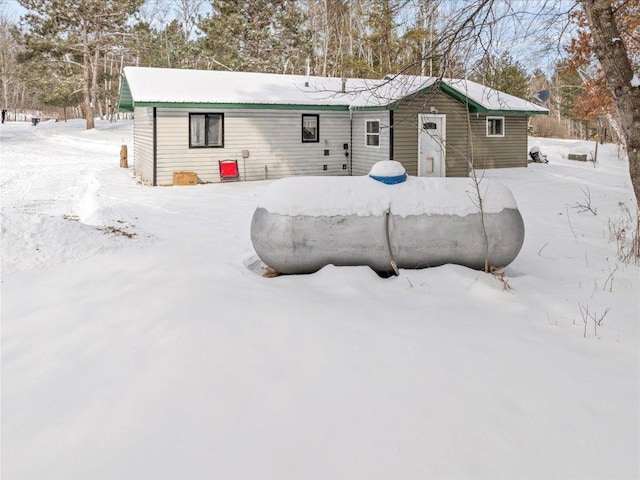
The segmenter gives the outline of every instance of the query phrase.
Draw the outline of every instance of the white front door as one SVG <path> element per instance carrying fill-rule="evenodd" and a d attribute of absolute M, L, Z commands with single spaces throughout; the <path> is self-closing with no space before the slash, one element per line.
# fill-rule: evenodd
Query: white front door
<path fill-rule="evenodd" d="M 446 124 L 446 115 L 442 114 L 418 114 L 418 126 L 419 130 L 418 139 L 418 176 L 427 176 L 442 177 L 446 175 L 445 166 L 446 148 L 445 144 Z"/>

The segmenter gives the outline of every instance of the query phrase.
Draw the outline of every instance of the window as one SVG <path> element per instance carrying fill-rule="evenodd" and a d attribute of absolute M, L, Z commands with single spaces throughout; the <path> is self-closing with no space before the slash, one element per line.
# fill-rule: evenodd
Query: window
<path fill-rule="evenodd" d="M 365 122 L 366 126 L 365 131 L 366 142 L 366 146 L 371 146 L 378 147 L 380 144 L 380 120 L 366 120 Z"/>
<path fill-rule="evenodd" d="M 212 148 L 224 146 L 224 115 L 220 113 L 214 114 L 201 114 L 191 113 L 189 116 L 189 148 Z"/>
<path fill-rule="evenodd" d="M 311 142 L 319 142 L 319 115 L 315 114 L 302 114 L 302 143 Z"/>
<path fill-rule="evenodd" d="M 504 117 L 487 117 L 487 125 L 486 136 L 495 136 L 504 137 Z"/>

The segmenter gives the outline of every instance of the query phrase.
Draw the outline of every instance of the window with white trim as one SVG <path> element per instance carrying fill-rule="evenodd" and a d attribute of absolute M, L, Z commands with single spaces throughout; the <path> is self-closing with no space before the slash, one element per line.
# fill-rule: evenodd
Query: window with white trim
<path fill-rule="evenodd" d="M 224 146 L 224 115 L 220 113 L 211 114 L 207 113 L 189 113 L 189 148 L 220 148 Z"/>
<path fill-rule="evenodd" d="M 486 121 L 487 121 L 486 132 L 486 136 L 491 137 L 504 137 L 505 133 L 504 117 L 487 116 Z"/>
<path fill-rule="evenodd" d="M 380 147 L 380 120 L 365 120 L 365 146 Z"/>

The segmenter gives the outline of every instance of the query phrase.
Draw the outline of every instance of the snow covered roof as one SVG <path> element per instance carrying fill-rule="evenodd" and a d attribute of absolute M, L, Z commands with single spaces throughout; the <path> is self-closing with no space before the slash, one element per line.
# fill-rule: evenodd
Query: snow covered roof
<path fill-rule="evenodd" d="M 548 113 L 548 109 L 540 106 L 521 98 L 490 88 L 478 83 L 469 80 L 459 79 L 443 79 L 442 82 L 451 88 L 455 90 L 469 99 L 470 103 L 476 103 L 476 108 L 479 106 L 488 111 L 511 111 L 511 110 L 541 113 Z"/>
<path fill-rule="evenodd" d="M 384 107 L 406 96 L 408 89 L 425 86 L 423 81 L 417 82 L 410 81 L 408 85 L 382 80 L 346 79 L 345 93 L 341 93 L 342 89 L 342 78 L 241 72 L 170 69 L 139 67 L 125 67 L 123 87 L 121 93 L 121 107 L 131 107 L 135 104 L 162 103 L 199 104 L 260 105 L 273 106 L 277 105 L 327 107 L 346 110 L 350 107 Z"/>
<path fill-rule="evenodd" d="M 177 104 L 190 107 L 215 105 L 219 107 L 238 108 L 312 108 L 341 110 L 389 108 L 403 98 L 432 87 L 438 79 L 431 77 L 405 76 L 389 76 L 381 80 L 325 77 L 207 70 L 196 70 L 141 67 L 125 67 L 120 96 L 120 111 L 132 111 L 134 106 L 173 106 Z M 516 111 L 526 113 L 546 113 L 547 110 L 519 98 L 464 80 L 443 80 L 441 85 L 450 90 L 444 92 L 454 96 L 469 96 L 469 105 L 484 111 Z"/>
<path fill-rule="evenodd" d="M 526 100 L 466 79 L 442 78 L 440 81 L 440 89 L 451 96 L 463 102 L 468 100 L 471 112 L 525 112 L 529 114 L 547 114 L 549 110 Z M 384 78 L 401 83 L 422 84 L 427 86 L 437 81 L 432 77 L 426 77 L 402 75 L 388 76 Z"/>

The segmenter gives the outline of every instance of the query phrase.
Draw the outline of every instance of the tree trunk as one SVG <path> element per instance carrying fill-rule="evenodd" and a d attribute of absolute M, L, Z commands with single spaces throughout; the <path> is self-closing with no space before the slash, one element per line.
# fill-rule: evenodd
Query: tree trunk
<path fill-rule="evenodd" d="M 613 95 L 620 118 L 620 125 L 622 132 L 621 139 L 625 145 L 629 162 L 629 170 L 638 208 L 640 212 L 640 87 L 632 86 L 631 82 L 634 75 L 628 53 L 622 40 L 614 17 L 610 0 L 581 0 L 593 38 L 593 49 L 605 74 L 607 85 Z"/>
<path fill-rule="evenodd" d="M 98 73 L 99 69 L 100 49 L 100 44 L 98 41 L 95 47 L 94 56 L 91 68 L 91 103 L 93 107 L 95 116 L 95 109 L 97 105 L 99 117 L 102 121 L 104 118 L 102 107 L 102 105 L 98 96 Z"/>
<path fill-rule="evenodd" d="M 94 121 L 93 107 L 91 103 L 91 70 L 88 33 L 88 27 L 85 22 L 83 25 L 83 99 L 84 111 L 86 122 L 86 129 L 91 129 L 95 128 Z"/>

